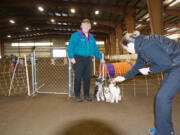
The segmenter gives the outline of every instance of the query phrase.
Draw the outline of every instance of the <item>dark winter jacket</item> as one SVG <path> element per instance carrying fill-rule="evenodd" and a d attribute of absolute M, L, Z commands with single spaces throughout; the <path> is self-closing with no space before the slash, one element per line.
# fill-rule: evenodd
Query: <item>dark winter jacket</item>
<path fill-rule="evenodd" d="M 153 73 L 166 72 L 170 71 L 171 69 L 177 67 L 175 66 L 180 66 L 180 42 L 170 39 L 164 36 L 156 35 L 151 35 L 147 36 L 143 35 L 139 35 L 135 40 L 135 50 L 138 55 L 138 57 L 136 61 L 136 63 L 132 69 L 126 74 L 125 78 L 128 79 L 133 77 L 140 72 L 137 70 L 143 68 L 147 64 L 151 65 L 150 69 L 150 73 L 153 74 Z"/>

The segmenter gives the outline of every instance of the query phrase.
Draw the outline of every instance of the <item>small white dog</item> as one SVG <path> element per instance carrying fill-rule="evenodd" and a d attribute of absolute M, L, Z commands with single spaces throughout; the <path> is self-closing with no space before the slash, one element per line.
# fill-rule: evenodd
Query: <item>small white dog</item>
<path fill-rule="evenodd" d="M 112 103 L 116 102 L 117 104 L 120 100 L 121 102 L 120 88 L 118 86 L 117 87 L 115 83 L 111 81 L 108 87 L 106 85 L 104 88 L 104 93 L 106 101 L 107 102 L 111 102 Z"/>
<path fill-rule="evenodd" d="M 95 90 L 94 95 L 98 102 L 99 101 L 101 100 L 104 101 L 103 88 L 103 79 L 102 78 L 98 78 L 97 80 L 96 78 L 95 86 Z"/>
<path fill-rule="evenodd" d="M 110 91 L 109 87 L 106 87 L 105 85 L 104 90 L 104 94 L 106 101 L 107 102 L 111 102 L 112 97 L 112 93 Z"/>
<path fill-rule="evenodd" d="M 110 83 L 109 87 L 110 91 L 112 94 L 111 103 L 115 103 L 113 102 L 119 103 L 117 102 L 121 101 L 120 88 L 113 83 Z"/>

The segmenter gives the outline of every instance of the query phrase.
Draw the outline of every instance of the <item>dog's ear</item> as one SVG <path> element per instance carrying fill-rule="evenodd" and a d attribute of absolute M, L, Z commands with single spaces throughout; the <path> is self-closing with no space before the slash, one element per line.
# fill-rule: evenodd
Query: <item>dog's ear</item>
<path fill-rule="evenodd" d="M 116 81 L 115 83 L 112 79 L 110 83 L 111 85 L 112 83 L 115 87 L 116 83 Z"/>
<path fill-rule="evenodd" d="M 100 78 L 98 78 L 100 77 L 96 78 L 96 81 L 99 81 Z"/>
<path fill-rule="evenodd" d="M 106 81 L 109 83 L 110 83 L 110 78 Z"/>
<path fill-rule="evenodd" d="M 109 78 L 109 83 L 114 84 L 113 79 L 112 77 L 110 80 Z"/>
<path fill-rule="evenodd" d="M 111 82 L 115 85 L 118 84 L 114 81 Z"/>
<path fill-rule="evenodd" d="M 104 86 L 107 87 L 108 87 L 109 83 L 108 80 L 104 80 Z"/>

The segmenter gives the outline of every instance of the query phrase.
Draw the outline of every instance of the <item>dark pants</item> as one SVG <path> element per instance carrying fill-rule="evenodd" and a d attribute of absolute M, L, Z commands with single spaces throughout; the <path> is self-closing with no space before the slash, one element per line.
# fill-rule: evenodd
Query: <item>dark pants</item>
<path fill-rule="evenodd" d="M 174 98 L 178 93 L 180 90 L 180 67 L 178 67 L 171 70 L 171 71 L 165 74 L 164 78 L 159 91 L 157 94 L 156 99 L 156 103 L 155 107 L 156 111 L 156 123 L 155 121 L 157 131 L 156 134 L 157 135 L 174 135 L 174 131 L 172 121 L 172 102 Z"/>
<path fill-rule="evenodd" d="M 83 85 L 84 93 L 84 97 L 89 97 L 90 82 L 91 74 L 91 65 L 92 61 L 91 57 L 87 57 L 77 56 L 76 54 L 75 58 L 76 62 L 74 65 L 75 78 L 74 83 L 74 89 L 75 95 L 77 98 L 80 97 L 80 96 L 81 91 L 80 93 L 81 86 L 81 80 L 83 77 Z"/>

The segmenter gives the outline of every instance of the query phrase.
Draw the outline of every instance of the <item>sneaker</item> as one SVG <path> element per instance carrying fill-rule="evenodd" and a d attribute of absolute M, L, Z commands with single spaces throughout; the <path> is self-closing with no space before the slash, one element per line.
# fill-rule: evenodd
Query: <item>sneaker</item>
<path fill-rule="evenodd" d="M 149 129 L 149 135 L 155 135 L 156 129 L 157 128 L 153 128 Z"/>
<path fill-rule="evenodd" d="M 83 101 L 80 97 L 76 97 L 76 101 L 78 102 L 82 102 Z"/>
<path fill-rule="evenodd" d="M 87 101 L 91 101 L 93 100 L 89 97 L 88 97 L 83 98 Z"/>

